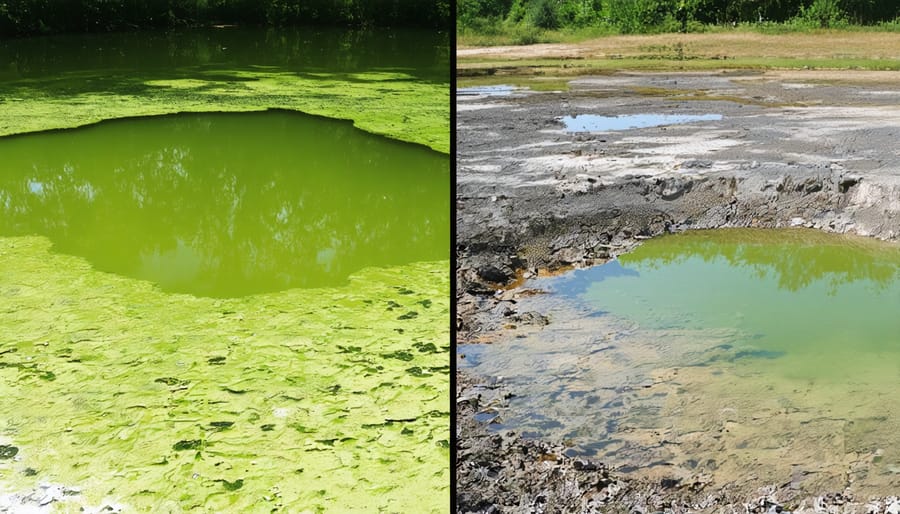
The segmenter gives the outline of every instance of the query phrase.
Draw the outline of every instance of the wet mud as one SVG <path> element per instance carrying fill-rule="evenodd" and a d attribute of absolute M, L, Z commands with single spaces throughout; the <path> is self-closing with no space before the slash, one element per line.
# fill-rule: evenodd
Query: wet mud
<path fill-rule="evenodd" d="M 900 132 L 900 88 L 889 73 L 856 81 L 852 73 L 733 73 L 623 74 L 575 79 L 564 92 L 534 92 L 521 88 L 462 91 L 458 96 L 456 325 L 461 346 L 532 337 L 567 318 L 533 299 L 542 293 L 524 285 L 531 277 L 602 263 L 633 248 L 644 240 L 667 233 L 725 227 L 803 227 L 897 241 L 900 232 L 900 159 L 894 145 Z M 542 440 L 502 427 L 502 417 L 510 399 L 522 392 L 499 376 L 478 376 L 461 364 L 457 373 L 457 474 L 459 512 L 781 512 L 900 512 L 891 477 L 878 477 L 866 470 L 883 457 L 873 448 L 851 448 L 833 436 L 866 429 L 836 420 L 811 418 L 802 424 L 820 432 L 827 458 L 816 469 L 792 464 L 816 460 L 813 447 L 807 456 L 793 456 L 753 427 L 762 418 L 720 420 L 750 447 L 769 448 L 760 458 L 778 462 L 766 476 L 746 476 L 740 463 L 723 454 L 720 463 L 696 463 L 694 473 L 673 473 L 664 433 L 632 433 L 629 447 L 644 465 L 612 467 L 600 458 L 577 455 L 564 440 Z M 619 130 L 567 131 L 564 118 L 587 115 L 618 117 L 643 115 L 708 117 L 689 122 Z M 574 328 L 601 338 L 621 335 L 621 327 L 600 327 L 594 318 Z M 634 394 L 651 402 L 656 390 L 671 387 L 664 372 L 646 388 L 639 383 Z M 714 447 L 715 427 L 697 427 L 696 440 L 679 444 Z M 471 358 L 463 346 L 457 364 Z M 690 341 L 692 334 L 671 334 Z M 765 415 L 784 415 L 775 409 Z"/>

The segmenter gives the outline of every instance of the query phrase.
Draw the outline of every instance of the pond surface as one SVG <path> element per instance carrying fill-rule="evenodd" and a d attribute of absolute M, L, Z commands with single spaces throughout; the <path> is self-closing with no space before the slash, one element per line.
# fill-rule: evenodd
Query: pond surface
<path fill-rule="evenodd" d="M 900 422 L 900 402 L 894 393 L 900 375 L 900 247 L 863 239 L 798 230 L 722 230 L 667 236 L 650 242 L 608 264 L 555 277 L 532 280 L 524 286 L 549 293 L 522 298 L 518 309 L 551 313 L 551 324 L 542 331 L 489 346 L 461 348 L 462 364 L 481 374 L 504 377 L 515 396 L 508 411 L 497 412 L 496 427 L 517 427 L 532 435 L 570 441 L 572 452 L 595 455 L 628 471 L 687 479 L 701 472 L 721 485 L 749 480 L 780 483 L 797 481 L 797 488 L 836 487 L 849 472 L 859 490 L 884 492 L 900 484 L 900 454 L 895 426 Z"/>
<path fill-rule="evenodd" d="M 644 114 L 613 116 L 607 116 L 588 114 L 571 116 L 564 116 L 560 118 L 567 132 L 598 132 L 622 130 L 680 124 L 702 121 L 712 121 L 721 120 L 722 116 L 718 114 L 694 115 L 672 114 Z"/>
<path fill-rule="evenodd" d="M 426 31 L 385 30 L 353 32 L 311 29 L 225 29 L 46 37 L 0 41 L 0 134 L 35 132 L 0 139 L 0 473 L 0 512 L 447 512 L 450 499 L 449 440 L 450 265 L 449 35 Z"/>
<path fill-rule="evenodd" d="M 334 73 L 353 74 L 378 69 L 400 71 L 418 78 L 445 83 L 449 81 L 450 71 L 447 35 L 434 30 L 388 29 L 354 31 L 311 27 L 277 29 L 235 28 L 175 30 L 166 32 L 146 31 L 131 33 L 60 35 L 0 40 L 0 80 L 40 79 L 39 86 L 65 85 L 71 88 L 99 90 L 131 75 L 135 87 L 142 87 L 140 82 L 152 75 L 169 80 L 179 76 L 194 76 L 205 79 L 227 81 L 233 78 L 229 72 L 240 69 L 276 68 L 280 70 L 308 73 Z M 97 74 L 80 84 L 76 78 Z"/>
<path fill-rule="evenodd" d="M 224 28 L 92 35 L 64 35 L 0 41 L 0 135 L 58 128 L 70 128 L 107 119 L 182 112 L 247 111 L 280 108 L 354 121 L 359 129 L 425 145 L 449 153 L 449 100 L 450 84 L 449 35 L 431 30 L 380 29 L 376 31 L 327 30 L 312 28 L 280 29 Z"/>
<path fill-rule="evenodd" d="M 86 258 L 100 270 L 152 281 L 169 291 L 221 297 L 281 290 L 293 287 L 317 287 L 342 284 L 350 273 L 369 267 L 446 259 L 449 254 L 449 160 L 446 155 L 421 147 L 366 133 L 345 122 L 286 112 L 182 115 L 106 122 L 86 128 L 0 139 L 4 172 L 0 178 L 0 236 L 45 235 L 58 251 Z"/>

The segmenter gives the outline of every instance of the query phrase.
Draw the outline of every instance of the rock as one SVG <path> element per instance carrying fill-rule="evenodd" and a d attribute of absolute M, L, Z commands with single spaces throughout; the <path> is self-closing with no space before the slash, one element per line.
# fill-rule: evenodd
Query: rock
<path fill-rule="evenodd" d="M 526 312 L 514 316 L 513 320 L 520 324 L 527 325 L 545 326 L 549 324 L 549 319 L 545 316 L 537 312 Z"/>
<path fill-rule="evenodd" d="M 582 250 L 572 247 L 567 247 L 560 250 L 554 254 L 555 259 L 562 264 L 573 264 L 581 262 L 584 256 Z"/>
<path fill-rule="evenodd" d="M 711 167 L 713 163 L 711 160 L 701 159 L 695 159 L 682 162 L 681 167 L 687 169 L 707 169 Z"/>
<path fill-rule="evenodd" d="M 661 199 L 669 201 L 676 200 L 688 192 L 690 192 L 693 186 L 693 181 L 676 178 L 664 182 L 660 193 Z"/>
<path fill-rule="evenodd" d="M 900 514 L 900 501 L 896 500 L 894 500 L 886 507 L 885 512 L 887 514 Z"/>

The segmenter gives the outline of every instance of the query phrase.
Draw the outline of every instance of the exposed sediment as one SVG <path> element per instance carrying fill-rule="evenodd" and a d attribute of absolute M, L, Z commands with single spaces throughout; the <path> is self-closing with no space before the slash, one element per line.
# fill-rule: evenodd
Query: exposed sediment
<path fill-rule="evenodd" d="M 460 343 L 487 342 L 512 330 L 537 330 L 550 321 L 542 312 L 518 312 L 516 278 L 554 269 L 598 263 L 629 250 L 641 241 L 667 232 L 724 227 L 803 227 L 896 240 L 900 235 L 900 160 L 894 146 L 900 131 L 900 110 L 895 105 L 900 92 L 889 80 L 864 83 L 805 81 L 799 76 L 712 74 L 625 74 L 574 80 L 568 92 L 546 93 L 515 91 L 506 96 L 468 95 L 458 97 L 457 224 L 457 323 Z M 570 459 L 556 442 L 524 441 L 513 434 L 492 434 L 472 418 L 477 396 L 503 402 L 460 373 L 457 392 L 460 511 L 648 511 L 808 509 L 867 512 L 900 511 L 893 498 L 855 498 L 852 485 L 805 498 L 785 484 L 745 484 L 728 490 L 702 484 L 642 482 L 593 462 Z M 568 115 L 595 114 L 607 115 L 642 114 L 722 114 L 721 120 L 613 132 L 567 133 L 558 118 Z M 844 73 L 834 79 L 853 79 Z"/>

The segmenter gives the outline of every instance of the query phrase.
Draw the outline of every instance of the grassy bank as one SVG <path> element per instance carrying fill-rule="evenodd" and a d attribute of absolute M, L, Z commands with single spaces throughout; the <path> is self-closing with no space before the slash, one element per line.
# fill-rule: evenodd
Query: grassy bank
<path fill-rule="evenodd" d="M 539 88 L 554 81 L 581 75 L 600 74 L 624 70 L 655 71 L 772 70 L 900 70 L 900 40 L 892 33 L 829 30 L 812 33 L 764 34 L 748 31 L 736 31 L 700 34 L 668 34 L 612 36 L 562 44 L 497 47 L 461 47 L 457 49 L 460 85 L 499 83 L 536 84 Z"/>
<path fill-rule="evenodd" d="M 848 25 L 837 28 L 826 28 L 773 23 L 754 24 L 694 26 L 694 30 L 684 33 L 677 30 L 652 30 L 645 33 L 632 34 L 624 33 L 608 26 L 574 27 L 554 29 L 542 29 L 530 26 L 500 24 L 482 29 L 472 29 L 460 28 L 457 32 L 457 45 L 462 48 L 557 43 L 572 44 L 600 38 L 623 36 L 645 37 L 662 36 L 666 37 L 708 35 L 759 35 L 764 36 L 779 35 L 802 36 L 815 36 L 823 34 L 900 34 L 900 22 L 890 22 L 870 26 Z"/>

